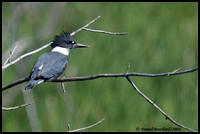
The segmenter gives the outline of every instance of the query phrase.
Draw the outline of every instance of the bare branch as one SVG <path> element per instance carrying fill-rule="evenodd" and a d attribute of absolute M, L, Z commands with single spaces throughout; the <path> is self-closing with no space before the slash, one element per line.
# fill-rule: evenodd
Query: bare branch
<path fill-rule="evenodd" d="M 16 85 L 20 84 L 29 80 L 29 78 L 22 78 L 18 80 L 16 80 L 16 81 L 11 83 L 7 85 L 2 88 L 2 91 L 6 89 L 10 88 Z"/>
<path fill-rule="evenodd" d="M 102 16 L 99 16 L 97 17 L 84 26 L 75 31 L 71 33 L 71 36 L 75 35 L 77 33 L 90 25 L 100 18 Z"/>
<path fill-rule="evenodd" d="M 186 70 L 179 72 L 171 73 L 171 72 L 156 74 L 139 73 L 126 73 L 110 74 L 99 74 L 88 76 L 78 77 L 70 78 L 58 79 L 54 79 L 51 81 L 49 82 L 69 82 L 78 81 L 91 80 L 99 78 L 106 78 L 115 77 L 113 78 L 122 77 L 132 76 L 145 77 L 161 77 L 168 76 L 179 75 L 193 72 L 198 70 L 198 67 L 195 68 Z M 30 79 L 27 78 L 22 78 L 18 80 L 3 87 L 2 90 L 3 91 L 14 86 L 27 81 Z"/>
<path fill-rule="evenodd" d="M 14 107 L 10 107 L 8 108 L 2 107 L 2 110 L 6 111 L 13 110 L 14 110 L 25 107 L 34 103 L 33 100 L 32 102 L 21 105 Z"/>
<path fill-rule="evenodd" d="M 38 52 L 47 47 L 51 45 L 49 44 L 53 43 L 51 42 L 47 44 L 42 47 L 31 52 L 25 54 L 19 57 L 13 61 L 7 64 L 2 66 L 2 69 L 4 69 L 8 67 L 13 64 L 14 64 L 20 60 L 28 56 Z"/>
<path fill-rule="evenodd" d="M 85 130 L 93 127 L 99 124 L 104 120 L 106 119 L 104 118 L 99 121 L 91 125 L 86 127 L 73 130 L 70 130 L 70 125 L 68 123 L 68 132 L 77 132 Z"/>
<path fill-rule="evenodd" d="M 132 82 L 128 76 L 126 76 L 126 78 L 132 86 L 136 91 L 137 92 L 151 104 L 163 114 L 166 118 L 167 119 L 169 120 L 174 124 L 182 128 L 186 129 L 190 131 L 195 132 L 195 130 L 191 130 L 193 129 L 187 127 L 183 125 L 178 123 L 174 120 L 161 109 L 152 101 L 139 90 L 136 85 Z"/>
<path fill-rule="evenodd" d="M 93 23 L 101 17 L 102 16 L 99 16 L 97 17 L 88 23 L 84 26 L 75 31 L 71 33 L 71 37 L 72 36 L 81 31 L 82 30 L 90 31 L 92 32 L 96 32 L 110 34 L 119 35 L 123 35 L 128 34 L 124 32 L 120 33 L 121 32 L 115 33 L 110 32 L 99 30 L 88 29 L 85 27 L 87 27 Z M 47 44 L 42 47 L 31 52 L 25 54 L 19 57 L 13 61 L 7 64 L 8 61 L 6 59 L 6 61 L 2 67 L 2 70 L 10 66 L 11 65 L 15 64 L 15 63 L 24 58 L 28 56 L 38 52 L 45 48 L 46 48 L 53 42 L 51 42 Z M 14 49 L 12 54 L 13 54 L 15 49 Z M 10 59 L 11 55 L 10 57 L 7 59 Z"/>
<path fill-rule="evenodd" d="M 78 81 L 91 80 L 99 78 L 103 78 L 116 77 L 114 78 L 121 77 L 132 76 L 147 77 L 157 77 L 170 76 L 184 74 L 193 72 L 198 70 L 198 67 L 195 68 L 186 70 L 180 72 L 170 73 L 172 72 L 164 73 L 155 74 L 139 73 L 126 73 L 110 74 L 100 74 L 89 76 L 77 77 L 71 78 L 59 79 L 55 79 L 51 81 L 53 82 L 67 82 Z"/>
<path fill-rule="evenodd" d="M 87 31 L 94 32 L 107 34 L 116 35 L 125 35 L 129 33 L 127 32 L 115 32 L 117 33 L 105 31 L 101 30 L 97 30 L 86 28 L 84 28 L 82 29 Z"/>

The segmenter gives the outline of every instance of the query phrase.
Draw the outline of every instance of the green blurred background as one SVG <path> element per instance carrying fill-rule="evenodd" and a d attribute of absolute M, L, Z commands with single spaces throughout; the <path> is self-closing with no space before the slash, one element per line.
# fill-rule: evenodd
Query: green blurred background
<path fill-rule="evenodd" d="M 198 66 L 198 3 L 131 3 L 127 2 L 105 3 L 72 2 L 68 3 L 2 3 L 2 65 L 15 45 L 19 45 L 12 59 L 14 59 L 21 55 L 34 50 L 52 41 L 53 37 L 64 31 L 72 32 L 83 26 L 100 14 L 101 18 L 87 28 L 99 29 L 114 32 L 127 32 L 130 34 L 121 36 L 117 35 L 111 35 L 82 31 L 76 34 L 73 38 L 77 42 L 90 45 L 89 49 L 78 49 L 71 52 L 69 56 L 69 64 L 66 70 L 60 77 L 68 77 L 87 76 L 102 73 L 125 73 L 129 62 L 131 66 L 129 72 L 148 73 L 160 73 L 172 71 L 180 67 L 184 70 Z M 62 93 L 61 83 L 45 83 L 35 87 L 32 91 L 22 91 L 26 83 L 21 84 L 2 92 L 2 105 L 6 107 L 11 107 L 34 101 L 33 105 L 16 110 L 2 112 L 2 131 L 6 132 L 11 131 L 56 131 L 63 132 L 67 131 L 67 124 L 69 123 L 72 129 L 88 126 L 104 118 L 106 118 L 102 123 L 85 131 L 137 131 L 135 127 L 146 128 L 175 128 L 177 127 L 169 121 L 155 108 L 137 93 L 133 89 L 126 78 L 101 78 L 96 80 L 71 82 L 65 83 L 66 93 Z M 153 78 L 131 77 L 140 90 L 176 121 L 195 130 L 198 130 L 198 71 L 189 74 L 167 77 Z M 2 87 L 18 79 L 27 77 L 33 65 L 39 56 L 44 53 L 50 51 L 49 47 L 37 53 L 27 57 L 2 71 Z M 181 128 L 180 131 L 188 131 Z"/>

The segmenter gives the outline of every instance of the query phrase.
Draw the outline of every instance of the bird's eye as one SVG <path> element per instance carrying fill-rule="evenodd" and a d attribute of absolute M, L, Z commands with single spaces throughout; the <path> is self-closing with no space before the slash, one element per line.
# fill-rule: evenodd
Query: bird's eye
<path fill-rule="evenodd" d="M 72 41 L 68 41 L 67 44 L 74 44 L 76 42 Z"/>
<path fill-rule="evenodd" d="M 74 44 L 76 42 L 72 41 L 71 40 L 71 44 Z"/>

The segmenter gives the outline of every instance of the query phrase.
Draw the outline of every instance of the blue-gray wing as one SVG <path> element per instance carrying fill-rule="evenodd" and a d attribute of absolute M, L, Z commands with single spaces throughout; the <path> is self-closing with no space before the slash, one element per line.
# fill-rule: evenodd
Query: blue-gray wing
<path fill-rule="evenodd" d="M 67 56 L 64 55 L 60 53 L 56 52 L 49 52 L 51 53 L 46 53 L 40 56 L 38 60 L 36 62 L 31 72 L 30 77 L 32 80 L 35 79 L 44 79 L 45 81 L 50 79 L 53 78 L 58 78 L 62 73 L 65 69 L 67 65 Z"/>

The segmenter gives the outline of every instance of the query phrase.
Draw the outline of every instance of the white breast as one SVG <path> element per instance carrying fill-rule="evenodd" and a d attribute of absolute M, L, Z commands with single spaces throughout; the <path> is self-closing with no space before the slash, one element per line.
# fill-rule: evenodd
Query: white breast
<path fill-rule="evenodd" d="M 63 54 L 67 56 L 68 56 L 70 50 L 66 48 L 60 47 L 56 46 L 58 47 L 53 48 L 52 51 L 53 52 L 58 52 Z"/>

